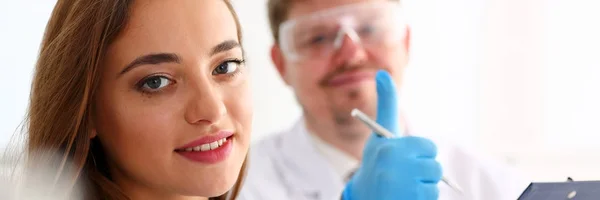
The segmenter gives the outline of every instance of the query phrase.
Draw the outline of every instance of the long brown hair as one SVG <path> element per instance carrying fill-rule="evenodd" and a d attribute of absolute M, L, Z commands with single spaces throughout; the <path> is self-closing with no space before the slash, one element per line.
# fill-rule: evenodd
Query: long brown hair
<path fill-rule="evenodd" d="M 29 110 L 25 121 L 28 134 L 26 149 L 29 161 L 35 161 L 37 166 L 43 165 L 55 170 L 57 179 L 70 181 L 71 186 L 84 186 L 84 199 L 128 199 L 111 180 L 110 176 L 106 171 L 106 163 L 102 148 L 96 140 L 91 140 L 94 107 L 92 103 L 95 95 L 101 69 L 100 65 L 108 47 L 127 22 L 129 10 L 133 0 L 105 0 L 101 1 L 79 0 L 59 0 L 54 8 L 41 44 L 39 59 L 36 65 L 31 91 Z M 230 192 L 214 199 L 220 199 L 235 198 L 241 186 L 245 171 L 245 161 L 238 180 Z M 223 0 L 227 5 L 235 19 L 238 30 L 238 38 L 241 44 L 241 29 L 238 18 L 229 0 Z M 65 173 L 68 169 L 74 173 Z"/>

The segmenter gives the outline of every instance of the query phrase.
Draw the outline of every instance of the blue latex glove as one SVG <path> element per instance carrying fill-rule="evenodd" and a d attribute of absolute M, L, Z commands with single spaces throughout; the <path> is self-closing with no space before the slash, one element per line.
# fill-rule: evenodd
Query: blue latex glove
<path fill-rule="evenodd" d="M 347 184 L 342 195 L 342 200 L 384 200 L 388 199 L 401 200 L 437 200 L 439 195 L 437 184 L 442 176 L 441 166 L 435 159 L 437 152 L 437 148 L 433 142 L 425 138 L 409 136 L 389 139 L 372 134 L 365 147 L 361 167 Z M 378 100 L 377 115 L 377 122 L 385 128 L 398 136 L 402 135 L 399 126 L 399 116 L 397 102 L 396 88 L 392 78 L 386 71 L 379 71 L 376 76 Z"/>

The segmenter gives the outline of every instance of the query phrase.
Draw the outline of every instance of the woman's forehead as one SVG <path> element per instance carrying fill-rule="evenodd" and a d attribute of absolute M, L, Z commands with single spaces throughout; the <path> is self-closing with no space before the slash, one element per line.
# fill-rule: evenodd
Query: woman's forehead
<path fill-rule="evenodd" d="M 209 49 L 225 40 L 237 40 L 237 29 L 235 20 L 231 12 L 224 1 L 209 1 L 187 0 L 170 1 L 154 0 L 142 0 L 135 3 L 131 8 L 129 18 L 126 25 L 113 44 L 115 50 L 131 52 L 142 51 L 178 52 L 183 51 L 209 51 Z"/>

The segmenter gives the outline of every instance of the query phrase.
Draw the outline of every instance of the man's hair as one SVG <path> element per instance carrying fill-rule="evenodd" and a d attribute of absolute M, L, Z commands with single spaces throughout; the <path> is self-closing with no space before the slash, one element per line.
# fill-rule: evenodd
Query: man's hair
<path fill-rule="evenodd" d="M 287 20 L 289 10 L 291 6 L 293 0 L 268 0 L 267 7 L 268 5 L 268 16 L 271 30 L 273 38 L 277 44 L 278 42 L 279 44 L 279 26 L 286 20 Z"/>
<path fill-rule="evenodd" d="M 293 2 L 301 1 L 303 0 L 268 0 L 267 7 L 268 5 L 268 16 L 272 35 L 276 43 L 279 43 L 279 27 L 283 22 L 287 20 L 289 11 Z M 399 0 L 389 0 L 392 1 L 401 1 Z"/>

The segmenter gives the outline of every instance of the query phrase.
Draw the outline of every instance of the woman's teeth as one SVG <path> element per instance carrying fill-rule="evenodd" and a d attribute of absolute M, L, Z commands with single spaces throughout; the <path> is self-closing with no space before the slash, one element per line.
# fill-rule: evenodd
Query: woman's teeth
<path fill-rule="evenodd" d="M 193 151 L 207 151 L 212 150 L 218 148 L 224 144 L 227 140 L 228 139 L 224 138 L 217 141 L 210 143 L 199 145 L 195 147 L 187 148 L 184 150 L 188 152 Z"/>

